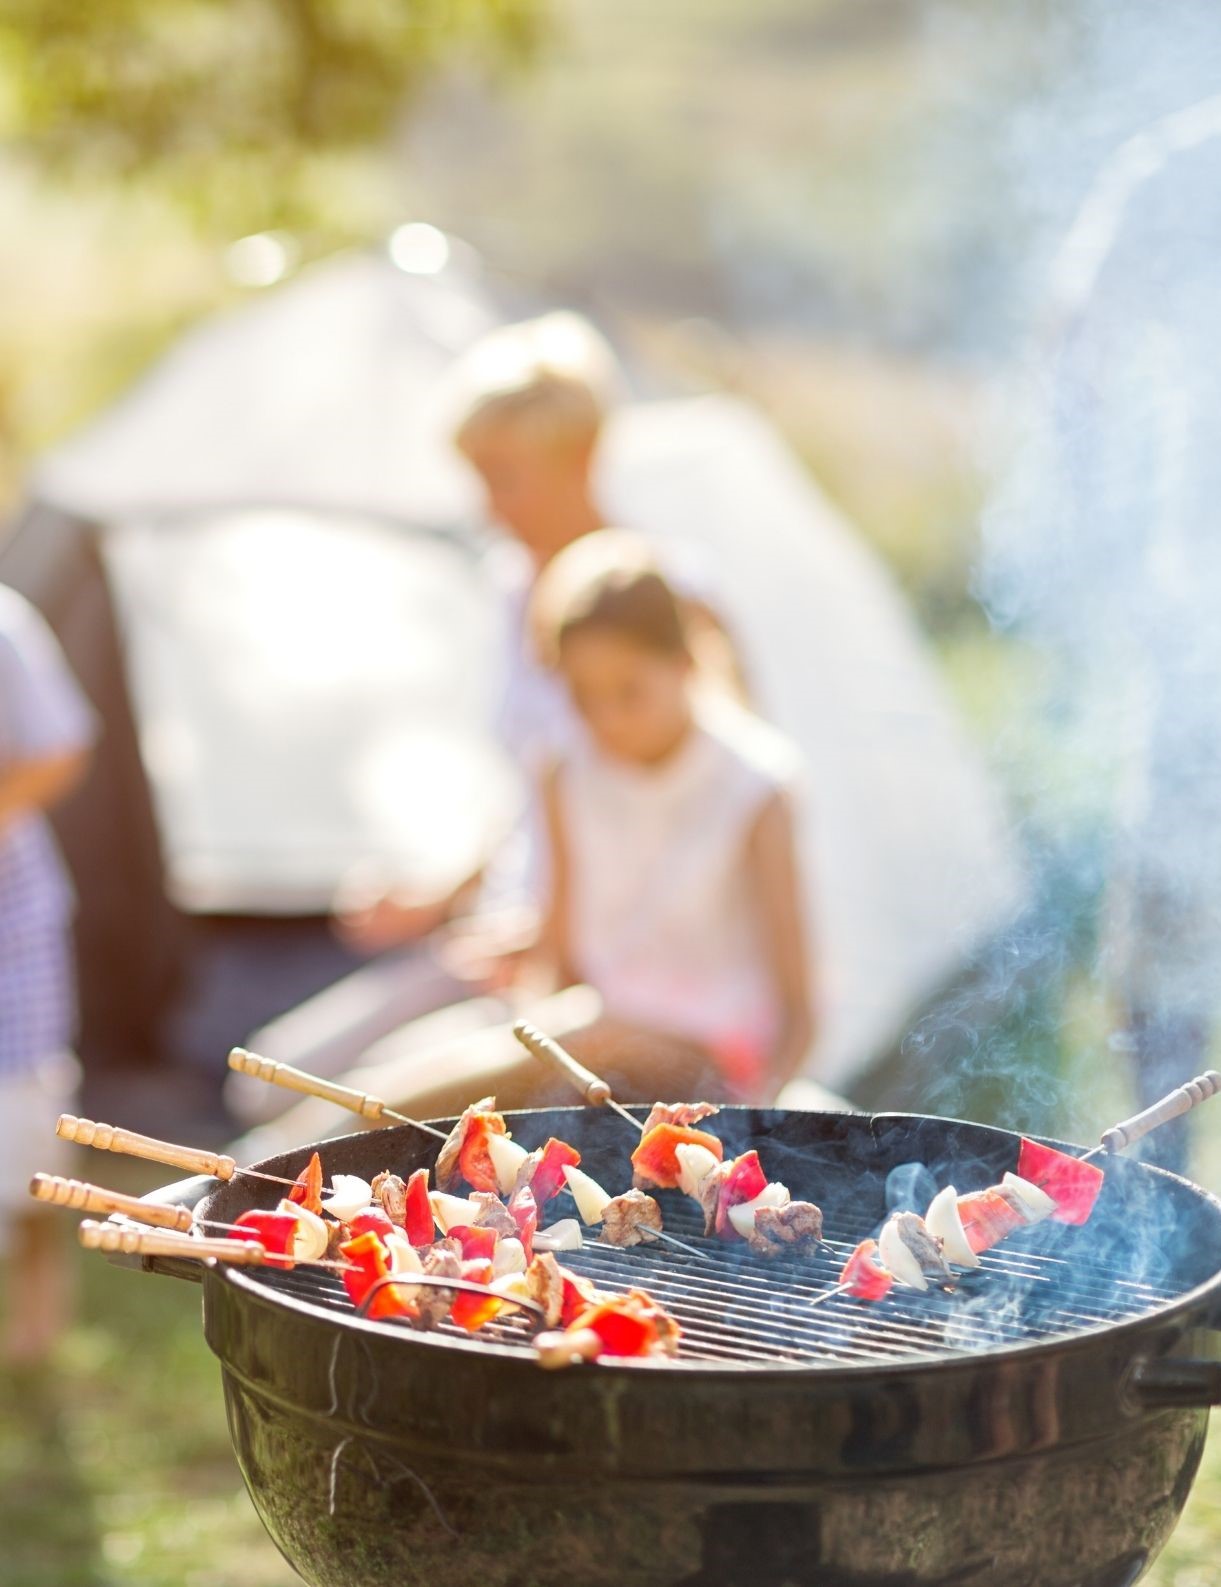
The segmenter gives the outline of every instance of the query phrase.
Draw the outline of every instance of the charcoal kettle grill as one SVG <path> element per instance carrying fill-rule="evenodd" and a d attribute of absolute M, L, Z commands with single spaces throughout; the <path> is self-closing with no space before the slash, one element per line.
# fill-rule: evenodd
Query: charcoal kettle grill
<path fill-rule="evenodd" d="M 713 1122 L 728 1155 L 756 1147 L 769 1174 L 824 1208 L 826 1244 L 813 1258 L 767 1260 L 703 1236 L 693 1203 L 674 1192 L 660 1193 L 667 1227 L 700 1252 L 657 1246 L 618 1250 L 591 1241 L 562 1260 L 606 1289 L 647 1288 L 684 1328 L 678 1360 L 605 1362 L 554 1373 L 539 1368 L 524 1320 L 498 1319 L 474 1338 L 447 1324 L 431 1334 L 357 1317 L 337 1275 L 326 1270 L 210 1267 L 156 1258 L 144 1265 L 201 1279 L 205 1337 L 220 1361 L 232 1443 L 253 1501 L 276 1545 L 311 1587 L 905 1587 L 1130 1587 L 1162 1548 L 1185 1504 L 1205 1442 L 1208 1406 L 1221 1402 L 1221 1202 L 1184 1180 L 1137 1162 L 1111 1158 L 1095 1214 L 1083 1229 L 1047 1223 L 1009 1238 L 949 1295 L 899 1290 L 876 1306 L 841 1296 L 810 1306 L 834 1284 L 846 1253 L 898 1204 L 952 1181 L 961 1193 L 993 1183 L 1016 1164 L 1018 1138 L 1000 1129 L 915 1115 L 854 1115 L 725 1108 Z M 514 1139 L 530 1149 L 554 1135 L 575 1144 L 595 1179 L 626 1184 L 632 1130 L 607 1110 L 553 1108 L 505 1115 Z M 326 1173 L 408 1173 L 436 1161 L 436 1138 L 408 1124 L 319 1143 Z M 274 1185 L 241 1177 L 183 1182 L 155 1194 L 222 1223 L 277 1199 Z M 295 1177 L 311 1146 L 253 1166 Z"/>

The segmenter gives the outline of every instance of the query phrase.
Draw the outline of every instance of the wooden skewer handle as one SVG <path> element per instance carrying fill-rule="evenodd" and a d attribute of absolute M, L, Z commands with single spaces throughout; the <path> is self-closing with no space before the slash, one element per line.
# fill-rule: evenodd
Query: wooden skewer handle
<path fill-rule="evenodd" d="M 596 1106 L 605 1104 L 612 1096 L 611 1088 L 605 1081 L 587 1069 L 558 1043 L 526 1021 L 517 1021 L 512 1028 L 517 1039 L 533 1056 L 552 1068 L 572 1085 L 588 1104 Z"/>
<path fill-rule="evenodd" d="M 371 1120 L 381 1119 L 386 1111 L 387 1104 L 381 1099 L 315 1076 L 282 1063 L 236 1047 L 229 1053 L 228 1064 L 233 1071 L 297 1092 L 329 1101 Z"/>
<path fill-rule="evenodd" d="M 65 1114 L 59 1118 L 55 1132 L 60 1138 L 80 1144 L 157 1162 L 193 1173 L 213 1176 L 225 1180 L 231 1179 L 237 1168 L 235 1160 L 227 1155 L 185 1147 L 148 1137 L 109 1125 Z"/>
<path fill-rule="evenodd" d="M 30 1192 L 37 1200 L 53 1205 L 89 1212 L 107 1214 L 121 1213 L 137 1222 L 183 1232 L 190 1232 L 194 1222 L 192 1211 L 184 1207 L 143 1201 L 135 1197 L 64 1177 L 39 1173 L 31 1179 Z"/>
<path fill-rule="evenodd" d="M 1101 1144 L 1110 1152 L 1121 1151 L 1163 1124 L 1183 1115 L 1221 1091 L 1221 1073 L 1210 1070 L 1177 1089 L 1146 1110 L 1106 1131 L 1101 1137 Z"/>
<path fill-rule="evenodd" d="M 208 1238 L 191 1238 L 166 1231 L 142 1230 L 111 1223 L 102 1224 L 87 1219 L 79 1226 L 78 1237 L 84 1248 L 112 1254 L 171 1257 L 199 1260 L 214 1259 L 242 1265 L 259 1265 L 265 1260 L 266 1252 L 263 1244 L 235 1239 Z"/>

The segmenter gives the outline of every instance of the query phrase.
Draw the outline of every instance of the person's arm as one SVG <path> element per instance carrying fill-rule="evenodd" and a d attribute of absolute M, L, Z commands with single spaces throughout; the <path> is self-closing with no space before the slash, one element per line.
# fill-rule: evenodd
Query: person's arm
<path fill-rule="evenodd" d="M 814 1005 L 810 982 L 808 937 L 801 895 L 791 804 L 786 794 L 778 792 L 764 806 L 753 824 L 748 843 L 749 861 L 761 908 L 767 950 L 780 1008 L 780 1027 L 772 1057 L 772 1078 L 777 1089 L 796 1074 L 815 1034 Z"/>
<path fill-rule="evenodd" d="M 540 952 L 554 972 L 559 987 L 573 985 L 576 980 L 571 961 L 570 912 L 570 870 L 559 790 L 559 768 L 552 768 L 543 779 L 542 794 L 550 890 L 540 935 Z"/>
<path fill-rule="evenodd" d="M 334 929 L 341 940 L 360 952 L 375 953 L 421 940 L 449 922 L 477 892 L 483 873 L 482 866 L 450 889 L 430 897 L 408 895 L 392 890 L 354 898 L 349 887 L 342 888 L 332 907 Z"/>
<path fill-rule="evenodd" d="M 0 828 L 23 815 L 44 811 L 56 804 L 78 783 L 84 771 L 88 758 L 86 750 L 78 749 L 21 761 L 0 771 Z"/>

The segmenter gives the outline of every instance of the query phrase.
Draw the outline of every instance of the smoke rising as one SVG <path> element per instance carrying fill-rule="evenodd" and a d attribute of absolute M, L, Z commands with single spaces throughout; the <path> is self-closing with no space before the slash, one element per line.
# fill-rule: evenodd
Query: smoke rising
<path fill-rule="evenodd" d="M 1046 8 L 1042 49 L 1014 69 L 1021 84 L 969 160 L 990 164 L 1010 253 L 988 310 L 1009 353 L 990 438 L 992 485 L 983 518 L 975 590 L 995 630 L 1031 664 L 1030 721 L 1015 731 L 1018 818 L 1039 905 L 986 962 L 970 992 L 942 1006 L 910 1036 L 909 1046 L 951 1046 L 932 1105 L 954 1105 L 965 1071 L 1012 1088 L 1014 1112 L 1031 1126 L 1101 1125 L 1093 1098 L 1076 1100 L 1055 1066 L 1029 1065 L 1030 1042 L 1064 1036 L 1066 975 L 1080 965 L 1112 1003 L 1112 1063 L 1119 1070 L 1134 1056 L 1145 1101 L 1190 1077 L 1204 1060 L 1221 974 L 1221 210 L 1221 31 L 1215 7 L 1193 0 L 1150 6 L 1123 0 L 1082 0 Z M 1011 10 L 945 5 L 932 13 L 930 51 L 952 61 L 964 33 L 1012 22 Z M 957 82 L 961 127 L 985 124 L 988 96 Z M 976 1018 L 983 1005 L 1008 1008 L 1010 1021 L 990 1029 Z"/>

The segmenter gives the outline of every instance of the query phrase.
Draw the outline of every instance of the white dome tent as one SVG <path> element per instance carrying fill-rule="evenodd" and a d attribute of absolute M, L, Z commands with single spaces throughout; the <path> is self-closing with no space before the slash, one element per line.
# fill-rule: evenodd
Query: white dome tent
<path fill-rule="evenodd" d="M 81 565 L 101 563 L 112 597 L 167 892 L 179 910 L 217 917 L 320 917 L 351 861 L 383 851 L 408 868 L 455 869 L 489 842 L 508 798 L 486 742 L 492 605 L 479 573 L 478 496 L 445 437 L 437 387 L 452 358 L 485 330 L 530 308 L 506 303 L 482 283 L 475 261 L 453 244 L 431 252 L 428 273 L 404 271 L 382 255 L 341 256 L 190 333 L 115 408 L 44 459 L 31 480 L 32 505 L 0 560 L 0 572 L 41 602 L 91 683 L 81 612 L 98 594 Z M 849 1085 L 927 997 L 956 974 L 1018 911 L 1022 892 L 994 793 L 957 721 L 928 652 L 892 580 L 754 409 L 732 398 L 628 402 L 611 422 L 601 461 L 600 496 L 612 522 L 705 544 L 716 588 L 762 710 L 797 740 L 809 765 L 807 848 L 824 1008 L 813 1070 L 828 1085 Z M 67 844 L 87 896 L 97 850 L 78 836 Z M 88 820 L 79 798 L 67 822 Z"/>

